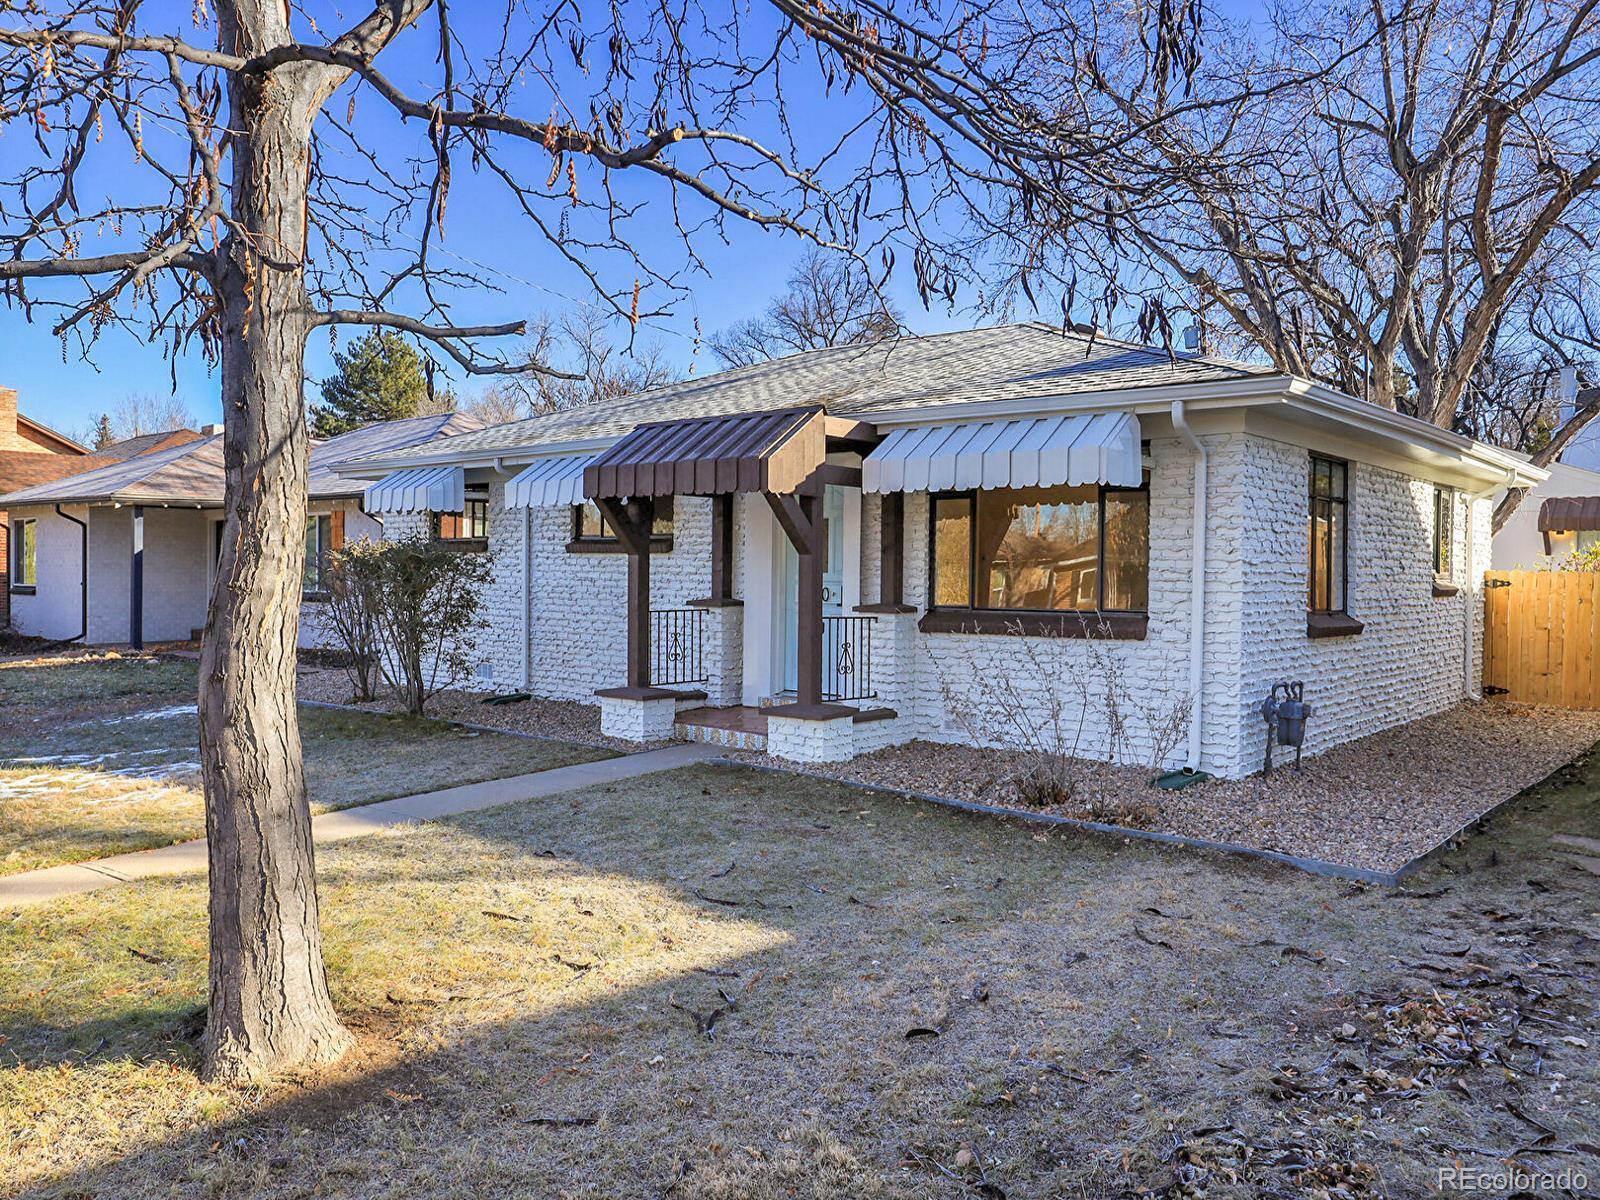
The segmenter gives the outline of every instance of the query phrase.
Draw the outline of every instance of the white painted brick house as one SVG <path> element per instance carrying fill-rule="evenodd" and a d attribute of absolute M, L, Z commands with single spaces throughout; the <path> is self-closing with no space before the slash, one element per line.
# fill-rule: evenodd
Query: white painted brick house
<path fill-rule="evenodd" d="M 1490 495 L 1546 477 L 1512 455 L 1263 367 L 1190 356 L 1029 324 L 817 351 L 661 388 L 603 408 L 553 414 L 342 464 L 340 473 L 373 482 L 365 501 L 390 534 L 438 529 L 438 512 L 461 512 L 495 565 L 475 687 L 601 704 L 606 729 L 641 741 L 680 732 L 717 741 L 764 737 L 771 752 L 800 761 L 840 759 L 898 741 L 1008 741 L 996 684 L 1012 689 L 1036 722 L 1069 700 L 1069 723 L 1084 750 L 1104 754 L 1111 741 L 1100 679 L 1114 673 L 1124 696 L 1120 758 L 1152 759 L 1162 724 L 1188 713 L 1165 764 L 1236 777 L 1258 769 L 1266 744 L 1259 704 L 1278 680 L 1303 680 L 1313 711 L 1304 748 L 1309 753 L 1450 707 L 1478 693 L 1482 570 L 1488 566 Z"/>

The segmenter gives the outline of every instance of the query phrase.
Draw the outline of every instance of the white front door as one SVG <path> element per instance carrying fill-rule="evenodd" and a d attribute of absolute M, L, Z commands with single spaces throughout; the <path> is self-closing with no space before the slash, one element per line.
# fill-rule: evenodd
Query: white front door
<path fill-rule="evenodd" d="M 825 617 L 842 615 L 844 607 L 846 551 L 845 488 L 831 485 L 825 488 L 823 511 L 825 555 L 823 567 L 823 613 Z M 798 604 L 798 555 L 790 541 L 784 537 L 782 597 L 783 601 L 783 618 L 780 627 L 782 637 L 783 691 L 797 691 Z M 824 692 L 835 690 L 827 677 L 835 665 L 824 662 Z"/>

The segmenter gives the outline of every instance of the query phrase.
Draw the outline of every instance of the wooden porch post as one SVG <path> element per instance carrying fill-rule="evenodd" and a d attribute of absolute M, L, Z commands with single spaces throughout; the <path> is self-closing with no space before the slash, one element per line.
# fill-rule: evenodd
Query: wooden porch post
<path fill-rule="evenodd" d="M 734 497 L 730 492 L 712 496 L 712 572 L 710 597 L 713 601 L 724 602 L 733 599 L 734 520 L 733 515 Z"/>
<path fill-rule="evenodd" d="M 793 544 L 798 555 L 797 654 L 797 705 L 818 706 L 822 705 L 823 615 L 822 608 L 824 551 L 822 521 L 823 499 L 822 494 L 800 495 L 764 493 L 771 509 Z"/>
<path fill-rule="evenodd" d="M 594 503 L 626 549 L 628 556 L 627 667 L 626 687 L 642 689 L 650 687 L 651 628 L 650 623 L 650 538 L 655 506 L 653 498 L 635 498 L 625 502 L 614 499 L 596 499 Z"/>
<path fill-rule="evenodd" d="M 903 563 L 903 511 L 904 493 L 889 492 L 882 495 L 880 529 L 880 576 L 879 605 L 899 607 L 904 604 Z"/>

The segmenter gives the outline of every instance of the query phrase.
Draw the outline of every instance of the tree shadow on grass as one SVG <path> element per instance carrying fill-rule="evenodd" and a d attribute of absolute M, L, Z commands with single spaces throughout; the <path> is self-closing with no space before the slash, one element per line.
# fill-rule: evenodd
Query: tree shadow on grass
<path fill-rule="evenodd" d="M 114 1111 L 126 1126 L 76 1138 L 74 1160 L 32 1175 L 32 1195 L 513 1195 L 725 1197 L 958 1195 L 963 1189 L 916 1156 L 953 1168 L 964 1145 L 1010 1195 L 1117 1194 L 1159 1184 L 1181 1131 L 1213 1123 L 1283 1133 L 1266 1081 L 1279 1064 L 1323 1061 L 1331 1030 L 1366 1019 L 1351 995 L 1437 988 L 1439 977 L 1405 967 L 1439 942 L 1489 944 L 1507 924 L 1478 914 L 1545 908 L 1543 923 L 1593 904 L 1595 895 L 1560 880 L 1530 894 L 1526 861 L 1451 878 L 1441 900 L 1392 900 L 1380 892 L 1258 864 L 1035 830 L 810 781 L 705 766 L 466 816 L 334 848 L 324 856 L 324 911 L 337 998 L 361 1045 L 340 1065 L 284 1078 L 262 1093 L 216 1093 L 179 1074 L 180 1099 L 153 1115 L 137 1107 L 152 1028 L 169 1037 L 203 983 L 176 987 L 166 1001 L 56 1022 L 36 1062 L 66 1065 L 42 1074 L 63 1122 Z M 1499 1103 L 1501 1082 L 1479 1074 L 1468 1106 L 1454 1093 L 1363 1120 L 1371 1140 L 1322 1132 L 1334 1157 L 1412 1144 L 1416 1126 L 1494 1146 L 1527 1134 Z M 123 941 L 141 936 L 139 911 L 204 904 L 192 882 L 140 889 L 51 937 L 109 922 Z M 1383 1159 L 1391 1194 L 1406 1193 L 1424 1164 L 1415 1149 Z M 1554 1048 L 1575 1089 L 1595 1089 L 1594 1071 Z M 62 1050 L 101 1036 L 110 1046 L 86 1067 Z M 156 957 L 176 956 L 182 935 L 155 945 Z"/>

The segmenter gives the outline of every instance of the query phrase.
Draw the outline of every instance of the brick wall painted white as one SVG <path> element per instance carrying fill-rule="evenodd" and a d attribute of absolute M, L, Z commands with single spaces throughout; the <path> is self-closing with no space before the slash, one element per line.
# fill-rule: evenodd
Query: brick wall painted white
<path fill-rule="evenodd" d="M 1047 688 L 1074 699 L 1080 686 L 1098 697 L 1100 685 L 1091 667 L 1100 654 L 1118 663 L 1128 689 L 1148 708 L 1181 704 L 1187 688 L 1188 572 L 1192 471 L 1189 457 L 1174 439 L 1152 443 L 1149 604 L 1150 624 L 1144 641 L 1100 641 L 1091 646 L 1081 639 L 959 634 L 918 634 L 916 648 L 909 654 L 910 678 L 901 685 L 906 695 L 885 701 L 912 710 L 917 737 L 946 742 L 971 742 L 967 726 L 997 730 L 1002 726 L 995 703 L 978 678 L 978 663 L 991 679 L 1004 674 L 1036 698 L 1040 713 L 1047 707 Z M 922 492 L 905 497 L 906 603 L 925 607 L 928 596 L 929 496 Z M 1108 733 L 1102 705 L 1096 700 L 1085 713 L 1082 751 L 1103 753 Z M 1040 678 L 1029 652 L 1052 665 L 1051 678 Z M 1149 740 L 1144 730 L 1132 728 L 1131 739 L 1142 755 Z M 877 506 L 864 537 L 876 545 Z M 994 745 L 1004 744 L 999 736 L 979 739 Z"/>
<path fill-rule="evenodd" d="M 1314 708 L 1306 746 L 1311 753 L 1450 706 L 1462 698 L 1462 623 L 1465 604 L 1481 605 L 1481 595 L 1434 598 L 1431 583 L 1432 484 L 1361 463 L 1351 464 L 1350 609 L 1367 627 L 1355 638 L 1307 639 L 1304 610 L 1307 451 L 1253 434 L 1207 435 L 1211 470 L 1206 636 L 1204 767 L 1232 777 L 1259 769 L 1264 732 L 1256 707 L 1277 678 L 1304 678 Z M 956 742 L 970 740 L 952 708 L 983 709 L 977 672 L 1011 673 L 1037 695 L 1046 684 L 1030 679 L 1027 643 L 1053 656 L 1058 676 L 1098 697 L 1097 655 L 1117 662 L 1132 704 L 1130 758 L 1147 759 L 1151 740 L 1140 713 L 1165 713 L 1187 700 L 1193 458 L 1181 442 L 1168 437 L 1151 443 L 1149 626 L 1143 641 L 1102 641 L 919 633 L 915 616 L 877 620 L 874 657 L 880 701 L 898 710 L 898 719 L 856 727 L 854 750 L 917 738 Z M 496 575 L 485 601 L 491 627 L 481 642 L 493 675 L 466 681 L 469 686 L 522 687 L 520 630 L 528 617 L 531 689 L 537 695 L 591 702 L 594 691 L 625 680 L 626 557 L 568 553 L 572 512 L 566 508 L 506 512 L 500 483 L 491 489 L 490 544 Z M 652 560 L 652 606 L 676 608 L 709 588 L 710 501 L 682 496 L 676 500 L 674 549 Z M 922 607 L 927 601 L 929 497 L 924 493 L 906 496 L 905 601 Z M 867 496 L 862 506 L 861 595 L 866 602 L 878 600 L 880 500 Z M 756 497 L 736 505 L 736 593 L 743 595 Z M 1108 736 L 1102 703 L 1096 697 L 1085 714 L 1083 750 L 1102 753 Z M 1488 562 L 1488 501 L 1479 502 L 1473 525 L 1480 569 Z M 425 530 L 425 518 L 390 515 L 384 525 L 390 537 Z M 1465 506 L 1458 495 L 1456 582 L 1464 586 Z M 531 591 L 522 595 L 522 520 L 530 522 Z M 746 642 L 757 627 L 770 637 L 771 614 L 744 613 Z M 1181 741 L 1166 763 L 1182 761 Z"/>
<path fill-rule="evenodd" d="M 1463 606 L 1481 606 L 1481 594 L 1465 586 L 1466 504 L 1458 492 L 1453 582 L 1463 588 L 1457 597 L 1434 597 L 1431 552 L 1434 484 L 1373 466 L 1351 463 L 1349 487 L 1348 611 L 1366 626 L 1358 636 L 1310 640 L 1305 630 L 1307 451 L 1259 437 L 1231 438 L 1212 455 L 1218 481 L 1212 504 L 1234 517 L 1242 553 L 1243 621 L 1219 634 L 1235 644 L 1225 650 L 1232 696 L 1220 699 L 1218 716 L 1227 714 L 1231 728 L 1212 734 L 1214 748 L 1229 775 L 1258 770 L 1265 749 L 1265 726 L 1256 710 L 1274 682 L 1281 679 L 1303 679 L 1314 712 L 1307 729 L 1306 752 L 1311 753 L 1451 707 L 1463 698 Z M 1480 501 L 1472 523 L 1479 572 L 1488 561 L 1489 501 Z M 1481 628 L 1476 628 L 1473 649 L 1475 664 L 1480 654 Z"/>
<path fill-rule="evenodd" d="M 489 545 L 494 577 L 483 599 L 487 628 L 478 636 L 477 670 L 460 684 L 474 689 L 507 691 L 524 688 L 521 630 L 528 629 L 529 689 L 537 696 L 594 702 L 594 691 L 625 683 L 627 562 L 625 554 L 569 553 L 574 523 L 570 506 L 506 510 L 504 480 L 490 485 Z M 673 550 L 651 555 L 651 604 L 655 608 L 681 607 L 709 591 L 711 501 L 681 496 L 674 501 Z M 385 514 L 384 536 L 395 538 L 426 535 L 429 521 L 425 514 Z M 528 523 L 530 558 L 529 591 L 523 594 L 523 521 Z M 720 619 L 714 610 L 707 613 L 707 648 L 720 644 L 709 623 Z M 735 668 L 730 686 L 738 688 Z"/>

